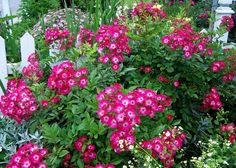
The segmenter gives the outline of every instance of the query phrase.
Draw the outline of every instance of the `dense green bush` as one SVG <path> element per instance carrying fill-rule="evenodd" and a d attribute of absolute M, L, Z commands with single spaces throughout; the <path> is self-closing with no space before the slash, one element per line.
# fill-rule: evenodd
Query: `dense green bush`
<path fill-rule="evenodd" d="M 48 10 L 53 9 L 58 9 L 60 6 L 60 2 L 57 0 L 50 0 L 50 2 L 46 0 L 22 0 L 21 3 L 19 11 L 19 14 L 23 22 L 27 22 L 29 25 L 29 27 L 32 27 L 39 19 L 42 15 L 48 12 Z"/>

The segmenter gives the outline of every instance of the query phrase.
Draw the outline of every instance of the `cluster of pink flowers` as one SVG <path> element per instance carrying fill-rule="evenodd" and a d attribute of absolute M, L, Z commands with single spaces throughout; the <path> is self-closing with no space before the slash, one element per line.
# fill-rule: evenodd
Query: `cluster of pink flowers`
<path fill-rule="evenodd" d="M 85 140 L 86 142 L 87 138 L 86 136 L 82 136 L 78 138 L 74 143 L 74 150 L 75 148 L 78 152 L 82 153 L 82 157 L 84 162 L 84 164 L 89 165 L 92 161 L 92 160 L 96 159 L 96 158 L 95 147 L 96 149 L 95 145 L 91 144 L 87 144 L 85 149 L 84 152 L 82 148 L 83 146 Z"/>
<path fill-rule="evenodd" d="M 138 69 L 142 72 L 147 72 L 147 73 L 152 71 L 153 69 L 149 66 L 142 66 Z"/>
<path fill-rule="evenodd" d="M 235 123 L 230 123 L 226 124 L 222 124 L 220 127 L 220 130 L 223 132 L 227 132 L 229 136 L 229 139 L 230 143 L 234 143 L 236 140 L 236 128 L 234 124 Z"/>
<path fill-rule="evenodd" d="M 181 148 L 186 137 L 186 134 L 182 132 L 182 133 L 176 128 L 171 129 L 173 130 L 164 130 L 161 137 L 157 137 L 152 139 L 148 141 L 144 141 L 141 143 L 141 147 L 145 149 L 147 149 L 151 151 L 154 158 L 157 156 L 159 158 L 166 168 L 169 168 L 173 166 L 174 162 L 174 156 L 175 156 L 177 151 Z"/>
<path fill-rule="evenodd" d="M 229 73 L 227 74 L 222 77 L 222 81 L 226 82 L 231 81 L 233 80 L 235 75 L 234 71 L 229 71 L 231 72 L 227 72 Z"/>
<path fill-rule="evenodd" d="M 205 52 L 205 51 L 209 53 L 209 51 L 205 49 L 208 42 L 208 39 L 195 32 L 189 23 L 185 23 L 182 21 L 177 20 L 175 22 L 183 24 L 184 25 L 180 27 L 182 28 L 176 28 L 172 34 L 162 37 L 162 44 L 167 45 L 173 50 L 177 50 L 179 47 L 184 53 L 184 57 L 187 58 L 191 58 L 193 54 L 199 52 L 204 54 Z"/>
<path fill-rule="evenodd" d="M 218 110 L 222 105 L 222 103 L 220 99 L 220 95 L 217 90 L 216 87 L 212 87 L 211 90 L 211 92 L 209 94 L 205 95 L 205 97 L 202 104 L 202 109 L 207 109 L 212 108 L 214 110 Z"/>
<path fill-rule="evenodd" d="M 8 81 L 7 88 L 7 92 L 5 95 L 1 96 L 0 107 L 1 112 L 5 115 L 13 119 L 18 123 L 21 123 L 23 119 L 27 121 L 32 113 L 36 111 L 37 107 L 36 100 L 33 94 L 27 86 L 23 79 L 21 79 L 15 78 Z"/>
<path fill-rule="evenodd" d="M 32 53 L 28 58 L 28 62 L 30 63 L 27 67 L 23 67 L 22 71 L 23 75 L 25 78 L 34 82 L 38 82 L 43 76 L 43 72 L 40 68 L 39 66 L 40 64 L 39 60 L 36 54 L 34 53 Z"/>
<path fill-rule="evenodd" d="M 54 66 L 52 70 L 52 72 L 49 77 L 47 85 L 49 89 L 56 90 L 57 94 L 61 94 L 65 95 L 69 93 L 70 93 L 72 87 L 76 86 L 80 86 L 82 88 L 86 87 L 88 83 L 88 79 L 87 76 L 88 72 L 87 68 L 81 68 L 77 70 L 73 68 L 74 65 L 75 64 L 69 61 L 65 61 L 59 65 Z"/>
<path fill-rule="evenodd" d="M 229 31 L 234 27 L 234 23 L 233 19 L 229 16 L 223 16 L 221 20 L 220 26 L 222 26 L 226 27 L 226 30 Z"/>
<path fill-rule="evenodd" d="M 43 158 L 47 153 L 48 150 L 45 148 L 39 148 L 39 146 L 30 142 L 20 147 L 16 153 L 11 157 L 10 161 L 7 165 L 6 168 L 47 168 L 47 165 L 43 162 Z"/>
<path fill-rule="evenodd" d="M 47 28 L 45 32 L 45 40 L 47 44 L 52 44 L 54 43 L 59 48 L 57 49 L 64 50 L 72 47 L 73 44 L 76 39 L 76 37 L 72 35 L 72 33 L 67 29 L 60 30 L 56 27 L 54 28 Z"/>
<path fill-rule="evenodd" d="M 131 127 L 128 122 L 126 123 L 124 123 L 123 126 L 127 126 L 127 129 L 129 128 L 130 130 L 124 130 L 118 129 L 118 130 L 113 132 L 110 137 L 110 142 L 111 146 L 115 151 L 116 153 L 120 153 L 124 151 L 130 151 L 131 147 L 134 146 L 135 140 L 134 131 L 135 130 L 129 127 Z"/>
<path fill-rule="evenodd" d="M 120 67 L 119 63 L 124 61 L 124 57 L 123 54 L 125 53 L 129 54 L 130 52 L 130 48 L 128 44 L 128 37 L 126 34 L 127 30 L 127 26 L 120 25 L 117 23 L 113 24 L 115 25 L 101 25 L 96 34 L 96 40 L 98 44 L 98 53 L 103 55 L 99 57 L 99 61 L 103 63 L 103 64 L 107 64 L 109 62 L 113 63 L 112 64 L 112 69 L 117 72 L 120 68 Z"/>
<path fill-rule="evenodd" d="M 116 167 L 112 164 L 102 165 L 104 164 L 99 163 L 99 164 L 94 165 L 96 166 L 85 166 L 85 168 L 114 168 Z"/>
<path fill-rule="evenodd" d="M 84 44 L 82 43 L 87 43 L 91 45 L 92 45 L 93 41 L 94 33 L 87 29 L 83 27 L 82 27 L 78 33 L 78 42 Z"/>
<path fill-rule="evenodd" d="M 215 61 L 211 67 L 211 70 L 214 72 L 218 72 L 220 70 L 224 70 L 226 65 L 224 60 L 220 60 L 222 61 Z"/>
<path fill-rule="evenodd" d="M 101 122 L 107 125 L 113 129 L 117 129 L 117 131 L 112 133 L 110 139 L 111 145 L 117 153 L 124 151 L 129 151 L 129 146 L 134 144 L 135 140 L 134 134 L 134 126 L 140 123 L 140 115 L 145 116 L 149 115 L 150 117 L 154 117 L 156 112 L 163 112 L 166 107 L 170 106 L 171 102 L 170 98 L 164 95 L 160 94 L 156 94 L 153 90 L 143 89 L 140 88 L 128 93 L 126 95 L 121 92 L 122 88 L 121 84 L 115 84 L 107 88 L 99 93 L 97 96 L 98 101 L 99 101 L 97 114 L 99 117 Z"/>
<path fill-rule="evenodd" d="M 137 16 L 142 20 L 146 20 L 147 17 L 152 17 L 153 20 L 156 20 L 157 18 L 161 20 L 167 17 L 167 14 L 162 10 L 155 6 L 155 4 L 151 2 L 139 2 L 135 8 L 133 9 L 132 14 L 133 17 Z"/>

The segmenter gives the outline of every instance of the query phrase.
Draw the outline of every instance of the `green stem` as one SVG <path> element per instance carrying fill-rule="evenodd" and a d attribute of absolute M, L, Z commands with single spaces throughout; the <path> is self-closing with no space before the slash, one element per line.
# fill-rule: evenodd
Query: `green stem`
<path fill-rule="evenodd" d="M 6 90 L 3 84 L 1 78 L 0 81 L 0 86 L 4 94 L 6 94 Z"/>
<path fill-rule="evenodd" d="M 139 148 L 147 155 L 152 158 L 153 161 L 154 159 L 155 163 L 155 164 L 159 165 L 158 161 L 154 158 L 153 157 L 152 155 L 151 155 L 144 149 L 139 145 L 136 143 Z"/>

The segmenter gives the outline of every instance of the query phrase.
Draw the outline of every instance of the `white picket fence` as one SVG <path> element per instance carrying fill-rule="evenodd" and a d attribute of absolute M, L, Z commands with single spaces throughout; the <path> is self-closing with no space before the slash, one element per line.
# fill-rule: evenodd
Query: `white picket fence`
<path fill-rule="evenodd" d="M 6 88 L 7 84 L 7 80 L 5 78 L 10 74 L 12 74 L 12 69 L 17 68 L 17 70 L 21 71 L 23 67 L 28 65 L 28 61 L 27 60 L 29 55 L 35 52 L 35 41 L 33 37 L 27 32 L 20 38 L 21 58 L 21 62 L 17 63 L 7 63 L 7 57 L 6 50 L 5 41 L 0 35 L 0 78 L 5 88 Z M 1 88 L 0 91 L 0 95 L 4 94 L 3 93 Z"/>

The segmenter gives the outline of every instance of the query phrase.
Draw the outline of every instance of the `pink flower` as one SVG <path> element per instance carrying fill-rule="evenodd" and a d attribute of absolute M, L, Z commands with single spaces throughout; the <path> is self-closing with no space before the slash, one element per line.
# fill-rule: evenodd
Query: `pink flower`
<path fill-rule="evenodd" d="M 169 114 L 168 113 L 167 118 L 170 122 L 173 118 L 173 115 Z"/>
<path fill-rule="evenodd" d="M 47 107 L 49 104 L 50 103 L 46 100 L 42 100 L 41 103 L 43 107 Z"/>
<path fill-rule="evenodd" d="M 167 44 L 167 46 L 170 42 L 170 37 L 169 36 L 166 36 L 162 37 L 162 44 Z"/>
<path fill-rule="evenodd" d="M 179 80 L 177 80 L 173 82 L 173 84 L 175 88 L 179 88 L 180 84 Z"/>
<path fill-rule="evenodd" d="M 208 55 L 211 56 L 212 56 L 213 50 L 212 52 L 212 48 L 208 48 L 207 51 Z"/>
<path fill-rule="evenodd" d="M 118 64 L 112 64 L 112 70 L 114 71 L 118 71 L 120 69 L 120 65 Z"/>
<path fill-rule="evenodd" d="M 60 100 L 60 98 L 58 97 L 54 97 L 50 100 L 54 103 L 58 103 Z"/>

